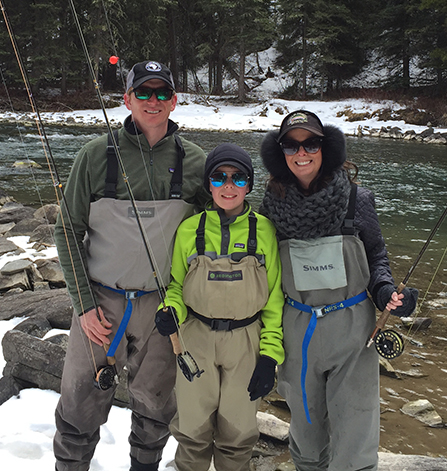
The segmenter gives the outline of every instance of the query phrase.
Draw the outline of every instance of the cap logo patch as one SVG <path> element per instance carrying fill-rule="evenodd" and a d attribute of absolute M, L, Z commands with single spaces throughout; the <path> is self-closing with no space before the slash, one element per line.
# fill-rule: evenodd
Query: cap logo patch
<path fill-rule="evenodd" d="M 145 67 L 146 69 L 147 70 L 153 72 L 158 72 L 162 70 L 162 69 L 161 65 L 157 62 L 148 62 Z"/>
<path fill-rule="evenodd" d="M 301 124 L 306 123 L 308 122 L 308 118 L 306 114 L 302 113 L 298 113 L 293 115 L 289 118 L 288 124 L 289 126 L 297 124 Z"/>

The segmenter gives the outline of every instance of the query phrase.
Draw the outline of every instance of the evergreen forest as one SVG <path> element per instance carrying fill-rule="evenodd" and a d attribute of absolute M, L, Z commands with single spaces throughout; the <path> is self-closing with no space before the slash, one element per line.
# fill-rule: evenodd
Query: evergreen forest
<path fill-rule="evenodd" d="M 322 95 L 341 93 L 350 79 L 366 68 L 386 66 L 388 73 L 377 87 L 382 90 L 424 91 L 432 96 L 444 96 L 447 77 L 447 0 L 167 0 L 0 0 L 3 14 L 0 18 L 0 66 L 3 80 L 9 89 L 23 89 L 23 82 L 10 37 L 15 40 L 35 94 L 40 95 L 55 89 L 61 97 L 93 92 L 92 70 L 103 91 L 122 91 L 121 71 L 125 73 L 134 63 L 147 59 L 157 60 L 170 66 L 179 91 L 222 95 L 224 77 L 236 79 L 239 100 L 243 101 L 250 89 L 245 79 L 247 73 L 245 59 L 248 55 L 274 47 L 278 53 L 275 65 L 293 78 L 293 85 L 284 90 L 283 98 L 311 98 L 311 83 L 320 82 Z M 207 71 L 207 84 L 197 78 L 198 70 Z M 120 56 L 118 65 L 109 64 L 110 55 Z M 89 52 L 90 68 L 83 47 L 83 40 Z M 418 70 L 417 76 L 412 76 L 413 70 Z M 268 72 L 260 69 L 259 74 Z"/>

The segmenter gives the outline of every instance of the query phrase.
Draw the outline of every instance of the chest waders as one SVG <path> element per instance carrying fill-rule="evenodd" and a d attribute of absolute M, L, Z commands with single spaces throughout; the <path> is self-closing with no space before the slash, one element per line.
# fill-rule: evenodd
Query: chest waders
<path fill-rule="evenodd" d="M 197 257 L 192 260 L 183 285 L 183 297 L 189 313 L 207 325 L 214 331 L 228 331 L 247 326 L 255 322 L 259 317 L 260 312 L 267 302 L 269 293 L 265 267 L 261 264 L 256 253 L 257 245 L 257 236 L 256 231 L 257 219 L 254 213 L 250 212 L 248 216 L 249 227 L 246 254 L 237 252 L 213 257 L 205 252 L 205 231 L 206 211 L 202 213 L 196 233 L 196 241 Z"/>
<path fill-rule="evenodd" d="M 347 286 L 349 292 L 360 288 L 348 286 L 348 271 L 350 267 L 346 265 L 346 257 L 343 251 L 349 249 L 350 242 L 356 239 L 355 235 L 354 222 L 357 185 L 352 184 L 347 214 L 340 230 L 342 235 L 325 237 L 307 241 L 301 241 L 297 240 L 287 241 L 288 249 L 296 293 L 301 293 L 306 297 L 305 293 L 325 289 L 341 293 Z M 357 305 L 367 299 L 367 293 L 365 289 L 340 301 L 317 306 L 299 301 L 291 297 L 289 288 L 287 298 L 287 304 L 297 310 L 311 314 L 310 320 L 306 330 L 302 344 L 301 386 L 304 409 L 308 423 L 311 424 L 307 400 L 306 385 L 306 377 L 308 365 L 308 348 L 317 325 L 317 320 L 333 312 Z M 302 275 L 307 272 L 307 276 Z M 364 258 L 366 263 L 366 254 Z"/>
<path fill-rule="evenodd" d="M 104 197 L 90 204 L 89 233 L 85 242 L 86 254 L 90 277 L 94 283 L 124 296 L 127 302 L 124 314 L 114 338 L 107 351 L 108 366 L 99 369 L 94 381 L 96 387 L 105 390 L 111 388 L 116 378 L 116 369 L 114 365 L 114 354 L 125 332 L 132 313 L 133 305 L 132 301 L 144 295 L 158 291 L 156 276 L 160 277 L 164 286 L 169 282 L 171 257 L 175 233 L 180 222 L 193 213 L 193 205 L 182 200 L 183 160 L 185 153 L 180 138 L 174 134 L 177 149 L 178 161 L 171 179 L 168 200 L 136 202 L 139 217 L 143 222 L 145 233 L 141 232 L 136 219 L 135 211 L 128 200 L 116 200 L 118 176 L 118 161 L 110 134 L 109 133 L 107 151 L 107 170 L 105 184 Z M 150 274 L 147 263 L 147 255 L 141 242 L 142 236 L 148 239 L 148 245 L 153 248 L 154 273 Z M 114 131 L 114 138 L 118 145 L 118 131 Z M 158 268 L 157 274 L 154 267 Z"/>

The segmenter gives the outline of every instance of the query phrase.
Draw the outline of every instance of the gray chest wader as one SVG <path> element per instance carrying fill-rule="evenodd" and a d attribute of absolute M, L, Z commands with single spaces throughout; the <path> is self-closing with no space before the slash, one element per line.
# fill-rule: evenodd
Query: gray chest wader
<path fill-rule="evenodd" d="M 306 331 L 302 345 L 301 387 L 305 412 L 308 422 L 311 423 L 307 402 L 305 383 L 308 364 L 307 353 L 308 347 L 314 332 L 317 327 L 317 320 L 333 312 L 355 306 L 357 311 L 372 310 L 370 301 L 363 303 L 367 298 L 366 288 L 369 281 L 369 271 L 368 262 L 362 241 L 354 235 L 354 222 L 356 191 L 357 186 L 353 184 L 347 215 L 341 229 L 341 235 L 331 236 L 308 240 L 299 240 L 293 239 L 280 241 L 280 255 L 283 267 L 283 289 L 287 296 L 287 304 L 296 310 L 297 315 L 301 311 L 312 315 Z M 358 307 L 361 302 L 363 307 Z M 357 314 L 362 316 L 362 311 Z"/>
<path fill-rule="evenodd" d="M 143 235 L 140 230 L 130 200 L 116 200 L 116 189 L 118 178 L 118 160 L 109 134 L 107 153 L 107 170 L 104 197 L 90 204 L 89 233 L 84 243 L 85 247 L 89 273 L 92 281 L 110 290 L 123 295 L 127 301 L 127 306 L 121 322 L 107 353 L 107 357 L 113 357 L 120 341 L 124 334 L 132 313 L 132 300 L 157 290 L 155 277 L 142 240 Z M 175 135 L 178 152 L 178 161 L 171 180 L 169 200 L 153 201 L 137 201 L 136 205 L 144 228 L 144 235 L 152 252 L 151 256 L 161 287 L 169 284 L 171 260 L 175 234 L 179 224 L 187 217 L 193 214 L 194 206 L 182 200 L 183 158 L 185 154 L 180 138 Z M 118 143 L 118 132 L 114 130 L 115 139 Z"/>
<path fill-rule="evenodd" d="M 252 211 L 249 215 L 249 231 L 247 247 L 247 255 L 236 261 L 238 253 L 214 259 L 205 254 L 205 229 L 206 211 L 201 217 L 197 231 L 196 243 L 197 257 L 193 259 L 183 285 L 183 297 L 190 313 L 203 322 L 209 325 L 212 330 L 231 330 L 249 325 L 258 319 L 260 310 L 266 305 L 269 296 L 266 269 L 259 261 L 256 255 L 257 242 L 256 233 L 257 218 Z"/>

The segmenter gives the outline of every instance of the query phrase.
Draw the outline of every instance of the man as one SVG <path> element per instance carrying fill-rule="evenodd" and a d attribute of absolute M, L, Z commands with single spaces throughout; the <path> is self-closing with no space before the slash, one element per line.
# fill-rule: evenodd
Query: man
<path fill-rule="evenodd" d="M 54 445 L 57 471 L 87 471 L 99 438 L 99 427 L 106 422 L 114 398 L 116 373 L 126 367 L 128 375 L 128 388 L 132 420 L 130 441 L 131 471 L 156 471 L 169 435 L 168 425 L 175 412 L 173 389 L 175 378 L 175 359 L 170 342 L 155 330 L 154 318 L 160 299 L 158 288 L 168 283 L 173 240 L 178 224 L 196 209 L 202 209 L 208 197 L 203 188 L 204 153 L 199 147 L 175 135 L 178 126 L 168 118 L 178 102 L 172 75 L 165 65 L 152 61 L 136 63 L 128 74 L 124 102 L 131 113 L 115 137 L 118 153 L 111 137 L 106 135 L 92 141 L 83 147 L 76 158 L 65 189 L 65 204 L 56 226 L 55 236 L 61 264 L 75 311 L 73 318 L 61 387 L 61 397 L 56 410 L 56 431 Z"/>

